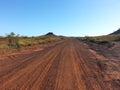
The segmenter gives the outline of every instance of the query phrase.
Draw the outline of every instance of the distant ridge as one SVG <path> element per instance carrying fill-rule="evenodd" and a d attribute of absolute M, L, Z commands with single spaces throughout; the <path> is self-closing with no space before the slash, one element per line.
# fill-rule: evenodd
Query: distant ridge
<path fill-rule="evenodd" d="M 110 35 L 119 34 L 120 34 L 120 27 L 118 30 L 110 34 Z"/>

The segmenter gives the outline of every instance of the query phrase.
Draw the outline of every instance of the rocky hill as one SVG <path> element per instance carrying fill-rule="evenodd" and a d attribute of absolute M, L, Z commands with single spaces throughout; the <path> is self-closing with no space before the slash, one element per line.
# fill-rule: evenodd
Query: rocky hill
<path fill-rule="evenodd" d="M 118 30 L 110 34 L 112 35 L 116 34 L 120 34 L 120 27 Z"/>
<path fill-rule="evenodd" d="M 46 36 L 57 36 L 52 32 L 50 32 L 45 35 Z"/>

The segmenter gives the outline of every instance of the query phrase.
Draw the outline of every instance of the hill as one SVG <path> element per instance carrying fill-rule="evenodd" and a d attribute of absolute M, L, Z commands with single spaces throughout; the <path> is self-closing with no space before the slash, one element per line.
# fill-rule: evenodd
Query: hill
<path fill-rule="evenodd" d="M 112 35 L 116 34 L 120 34 L 120 27 L 118 30 L 110 34 Z"/>
<path fill-rule="evenodd" d="M 45 35 L 46 36 L 57 36 L 52 32 L 50 32 Z"/>

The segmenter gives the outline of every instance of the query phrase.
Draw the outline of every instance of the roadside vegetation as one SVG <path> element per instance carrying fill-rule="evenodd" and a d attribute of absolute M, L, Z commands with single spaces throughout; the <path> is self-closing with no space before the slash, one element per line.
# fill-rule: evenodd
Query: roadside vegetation
<path fill-rule="evenodd" d="M 115 41 L 120 41 L 120 34 L 116 34 L 118 35 L 109 35 L 103 36 L 91 37 L 87 36 L 79 38 L 80 40 L 85 41 L 91 42 L 94 43 L 103 45 L 104 44 L 108 44 L 109 46 L 113 46 L 115 43 Z"/>
<path fill-rule="evenodd" d="M 0 39 L 0 48 L 3 49 L 12 49 L 10 48 L 16 49 L 21 47 L 25 47 L 38 44 L 45 44 L 51 42 L 57 41 L 63 39 L 63 37 L 61 36 L 46 36 L 48 35 L 44 36 L 31 37 L 23 36 L 18 35 L 20 34 L 17 35 L 13 32 L 11 32 L 11 33 L 7 35 L 4 37 L 1 36 Z"/>

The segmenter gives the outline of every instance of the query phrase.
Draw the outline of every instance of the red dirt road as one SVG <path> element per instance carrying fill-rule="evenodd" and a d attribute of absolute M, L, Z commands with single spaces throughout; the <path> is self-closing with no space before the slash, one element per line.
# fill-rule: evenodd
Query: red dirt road
<path fill-rule="evenodd" d="M 56 44 L 53 46 L 48 47 L 41 51 L 32 52 L 27 54 L 23 54 L 8 56 L 9 57 L 1 60 L 0 61 L 0 90 L 113 90 L 113 89 L 108 87 L 105 85 L 101 69 L 94 63 L 96 61 L 96 57 L 90 52 L 89 52 L 87 47 L 81 42 L 76 39 L 69 39 L 57 44 Z"/>

